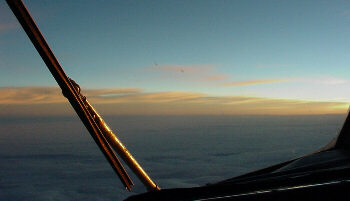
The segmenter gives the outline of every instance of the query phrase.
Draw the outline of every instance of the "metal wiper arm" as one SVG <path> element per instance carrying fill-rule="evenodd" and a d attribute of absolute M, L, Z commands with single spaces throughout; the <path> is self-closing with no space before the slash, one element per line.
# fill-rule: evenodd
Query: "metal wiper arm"
<path fill-rule="evenodd" d="M 62 90 L 63 95 L 67 98 L 85 126 L 96 143 L 126 188 L 126 189 L 131 190 L 133 183 L 123 166 L 112 149 L 111 146 L 118 152 L 126 163 L 135 173 L 146 186 L 150 190 L 159 190 L 159 187 L 154 183 L 137 162 L 108 127 L 101 117 L 80 92 L 80 87 L 66 75 L 44 38 L 25 6 L 21 0 L 5 0 L 25 31 L 40 55 L 56 81 Z"/>

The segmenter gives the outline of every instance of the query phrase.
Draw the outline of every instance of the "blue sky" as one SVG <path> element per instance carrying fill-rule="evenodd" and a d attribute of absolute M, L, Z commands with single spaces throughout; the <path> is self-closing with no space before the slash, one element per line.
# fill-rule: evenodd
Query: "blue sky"
<path fill-rule="evenodd" d="M 350 30 L 350 2 L 344 1 L 102 1 L 25 1 L 26 5 L 67 74 L 87 89 L 124 88 L 140 88 L 147 93 L 175 91 L 203 93 L 209 96 L 241 96 L 318 101 L 335 101 L 346 102 L 350 100 L 349 74 Z M 0 2 L 0 12 L 0 87 L 56 86 L 56 84 L 4 1 Z"/>

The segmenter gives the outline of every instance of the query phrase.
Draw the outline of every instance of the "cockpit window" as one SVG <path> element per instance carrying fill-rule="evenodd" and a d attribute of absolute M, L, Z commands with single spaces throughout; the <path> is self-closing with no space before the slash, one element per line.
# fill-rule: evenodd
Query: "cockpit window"
<path fill-rule="evenodd" d="M 311 153 L 322 148 L 337 136 L 346 116 L 349 105 L 349 42 L 350 4 L 346 2 L 323 2 L 209 1 L 141 2 L 119 1 L 104 2 L 94 1 L 63 1 L 55 2 L 25 1 L 28 9 L 68 76 L 78 82 L 83 92 L 141 164 L 160 186 L 169 188 L 192 187 L 219 181 Z M 0 84 L 0 156 L 0 196 L 6 200 L 47 199 L 123 199 L 130 195 L 126 192 L 69 104 L 6 3 L 2 2 L 0 6 Z M 141 184 L 136 184 L 134 192 L 139 193 L 146 191 Z"/>

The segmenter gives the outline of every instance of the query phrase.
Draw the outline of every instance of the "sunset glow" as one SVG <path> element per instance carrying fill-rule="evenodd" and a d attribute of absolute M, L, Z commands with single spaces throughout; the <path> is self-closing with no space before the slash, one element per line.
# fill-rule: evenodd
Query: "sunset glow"
<path fill-rule="evenodd" d="M 346 113 L 350 99 L 349 71 L 350 61 L 348 57 L 350 51 L 349 40 L 350 26 L 349 14 L 350 2 L 327 2 L 323 4 L 312 2 L 259 2 L 251 3 L 243 1 L 231 2 L 194 1 L 188 2 L 159 2 L 155 4 L 144 2 L 135 3 L 121 1 L 105 2 L 55 2 L 44 4 L 40 1 L 27 1 L 26 3 L 55 54 L 68 75 L 81 85 L 84 94 L 105 114 L 155 114 L 174 115 L 183 114 L 190 115 L 211 114 L 215 115 L 228 114 L 276 114 L 280 115 L 299 114 L 323 114 Z M 19 24 L 4 2 L 0 2 L 0 67 L 2 72 L 0 76 L 0 115 L 35 114 L 40 115 L 71 114 L 70 109 L 61 109 L 67 102 Z"/>

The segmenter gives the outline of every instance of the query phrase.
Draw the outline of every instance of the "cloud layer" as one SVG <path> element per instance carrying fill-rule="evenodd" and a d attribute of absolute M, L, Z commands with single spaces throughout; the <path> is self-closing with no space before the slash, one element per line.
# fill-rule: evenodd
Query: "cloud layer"
<path fill-rule="evenodd" d="M 191 115 L 212 114 L 216 115 L 229 114 L 313 114 L 338 113 L 345 113 L 349 104 L 342 102 L 321 102 L 297 100 L 277 99 L 257 97 L 231 96 L 210 96 L 206 94 L 193 92 L 174 91 L 164 92 L 146 92 L 137 88 L 124 88 L 122 89 L 103 89 L 83 90 L 83 94 L 88 97 L 89 101 L 96 106 L 101 113 L 110 115 L 121 114 L 142 114 L 151 115 L 155 114 L 172 115 Z M 0 88 L 0 115 L 65 115 L 73 113 L 67 101 L 62 95 L 58 88 L 42 87 L 10 87 L 8 88 Z"/>
<path fill-rule="evenodd" d="M 319 116 L 247 116 L 243 117 L 237 116 L 118 116 L 107 119 L 108 123 L 155 182 L 162 188 L 173 188 L 198 186 L 216 182 L 313 152 L 325 145 L 334 137 L 344 119 L 343 115 L 321 115 Z M 0 194 L 1 200 L 26 200 L 45 201 L 49 200 L 78 201 L 108 201 L 123 200 L 128 196 L 133 195 L 123 188 L 117 176 L 104 158 L 80 121 L 76 118 L 28 118 L 15 123 L 2 123 L 0 129 L 1 136 L 0 145 L 0 170 L 1 174 L 0 185 Z M 129 172 L 135 184 L 132 194 L 141 193 L 147 191 L 133 174 Z"/>

